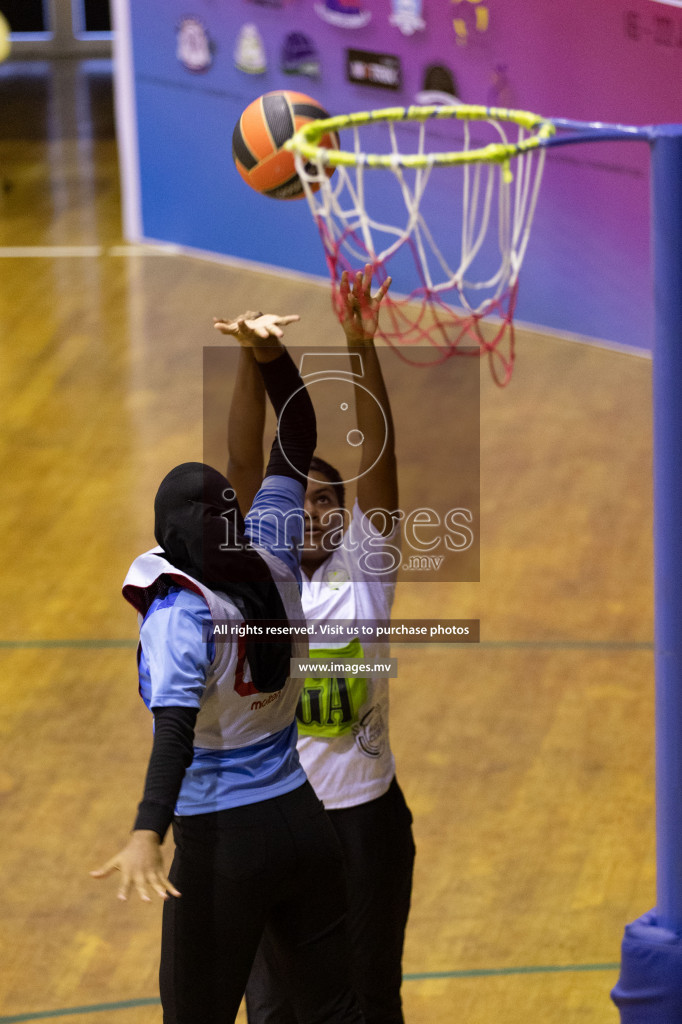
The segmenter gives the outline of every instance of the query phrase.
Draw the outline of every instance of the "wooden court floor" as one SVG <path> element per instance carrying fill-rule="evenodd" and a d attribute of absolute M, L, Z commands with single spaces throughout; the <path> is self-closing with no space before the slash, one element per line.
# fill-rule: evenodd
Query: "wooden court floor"
<path fill-rule="evenodd" d="M 168 467 L 202 453 L 202 348 L 216 342 L 210 318 L 250 307 L 301 313 L 300 336 L 339 340 L 325 287 L 124 243 L 108 70 L 63 63 L 40 79 L 16 64 L 0 68 L 0 262 L 2 557 L 0 822 L 0 1021 L 79 1020 L 86 1024 L 158 1024 L 157 973 L 159 906 L 117 902 L 112 881 L 93 883 L 87 872 L 118 849 L 131 825 L 150 745 L 150 720 L 135 691 L 135 618 L 119 594 L 131 558 L 152 544 L 152 495 Z M 401 645 L 393 690 L 391 730 L 400 779 L 414 813 L 418 857 L 405 956 L 404 1000 L 407 1024 L 616 1024 L 608 993 L 616 978 L 623 927 L 655 903 L 654 863 L 650 363 L 644 359 L 528 332 L 520 336 L 514 381 L 502 392 L 481 374 L 481 582 L 401 584 L 394 612 L 400 618 L 480 618 L 480 645 Z M 401 473 L 424 482 L 452 471 L 435 449 L 424 449 L 419 416 L 397 435 Z M 405 398 L 421 385 L 415 374 L 404 380 Z"/>

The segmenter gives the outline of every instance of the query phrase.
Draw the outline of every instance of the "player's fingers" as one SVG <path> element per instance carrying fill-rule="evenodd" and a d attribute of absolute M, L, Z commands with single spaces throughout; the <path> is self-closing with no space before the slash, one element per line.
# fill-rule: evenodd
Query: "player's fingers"
<path fill-rule="evenodd" d="M 118 867 L 117 858 L 116 857 L 109 859 L 102 867 L 89 871 L 92 878 L 103 878 L 107 877 L 115 871 Z"/>
<path fill-rule="evenodd" d="M 357 307 L 362 313 L 371 305 L 371 280 L 372 276 L 371 265 L 367 264 L 364 272 L 358 272 L 356 276 L 354 292 L 357 302 Z"/>
<path fill-rule="evenodd" d="M 373 272 L 373 268 L 371 263 L 367 263 L 364 268 L 364 271 L 362 279 L 363 290 L 369 294 L 371 287 Z"/>
<path fill-rule="evenodd" d="M 151 902 L 151 899 L 147 890 L 147 880 L 144 874 L 136 874 L 133 879 L 128 879 L 127 886 L 125 892 L 125 896 L 121 896 L 121 892 L 123 891 L 123 884 L 119 890 L 119 897 L 123 899 L 127 898 L 128 892 L 132 884 L 140 899 L 144 902 Z"/>
<path fill-rule="evenodd" d="M 166 899 L 169 895 L 178 898 L 182 895 L 177 888 L 172 885 L 167 877 L 157 874 L 154 879 L 150 882 L 154 889 L 162 898 Z"/>
<path fill-rule="evenodd" d="M 121 882 L 120 883 L 117 894 L 119 900 L 123 901 L 127 901 L 132 882 L 132 880 L 127 872 L 122 872 Z"/>
<path fill-rule="evenodd" d="M 241 319 L 237 322 L 238 326 L 235 335 L 239 341 L 248 343 L 255 337 L 263 338 L 268 336 L 267 328 L 262 324 L 257 321 L 248 321 L 245 319 Z"/>
<path fill-rule="evenodd" d="M 214 328 L 226 335 L 235 336 L 239 333 L 239 326 L 237 322 L 216 321 L 214 324 Z"/>
<path fill-rule="evenodd" d="M 291 323 L 300 321 L 300 316 L 296 314 L 291 315 L 281 316 L 277 318 L 277 323 L 282 326 L 285 326 Z"/>
<path fill-rule="evenodd" d="M 169 895 L 167 891 L 167 886 L 161 876 L 156 873 L 152 873 L 148 879 L 148 883 L 151 889 L 159 896 L 166 901 Z"/>
<path fill-rule="evenodd" d="M 382 284 L 379 289 L 375 297 L 377 304 L 381 302 L 388 290 L 392 282 L 392 278 L 388 277 Z"/>

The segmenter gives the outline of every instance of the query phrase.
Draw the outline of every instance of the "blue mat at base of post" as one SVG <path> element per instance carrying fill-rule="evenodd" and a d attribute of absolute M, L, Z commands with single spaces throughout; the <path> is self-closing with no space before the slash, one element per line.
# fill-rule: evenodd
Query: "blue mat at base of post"
<path fill-rule="evenodd" d="M 682 1020 L 682 936 L 658 925 L 655 908 L 626 927 L 622 944 L 621 968 L 618 982 L 611 992 L 611 998 L 619 1009 L 621 1024 L 679 1024 Z"/>

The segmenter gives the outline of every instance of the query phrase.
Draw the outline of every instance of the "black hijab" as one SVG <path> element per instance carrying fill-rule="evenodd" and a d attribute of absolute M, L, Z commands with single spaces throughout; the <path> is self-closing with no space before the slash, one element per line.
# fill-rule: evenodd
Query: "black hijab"
<path fill-rule="evenodd" d="M 155 537 L 169 562 L 212 590 L 222 591 L 235 601 L 247 620 L 288 620 L 282 600 L 266 563 L 248 541 L 244 533 L 244 521 L 229 481 L 215 469 L 202 463 L 191 462 L 179 465 L 169 472 L 160 485 L 155 500 Z M 291 645 L 290 640 L 260 642 L 246 637 L 246 651 L 255 688 L 261 692 L 274 692 L 282 688 L 288 676 Z"/>

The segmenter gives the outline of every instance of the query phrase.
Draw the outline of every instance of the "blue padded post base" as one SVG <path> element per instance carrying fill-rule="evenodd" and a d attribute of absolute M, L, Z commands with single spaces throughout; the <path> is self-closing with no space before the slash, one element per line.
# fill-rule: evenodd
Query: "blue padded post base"
<path fill-rule="evenodd" d="M 619 1009 L 621 1024 L 679 1024 L 682 1020 L 682 936 L 657 924 L 656 910 L 652 910 L 634 922 L 626 926 L 621 949 L 621 967 L 619 979 L 611 993 L 611 998 Z"/>

